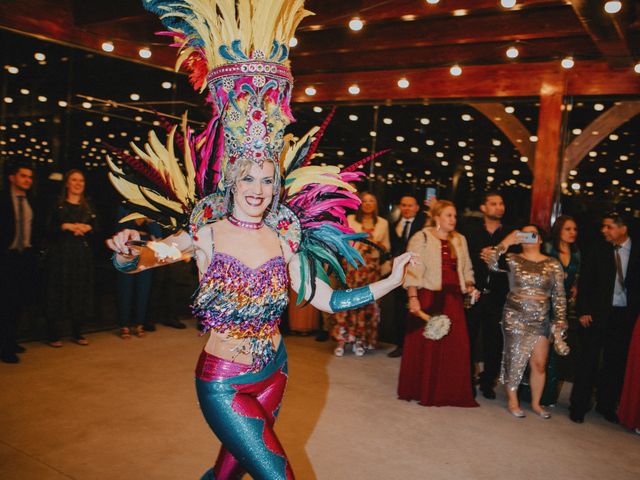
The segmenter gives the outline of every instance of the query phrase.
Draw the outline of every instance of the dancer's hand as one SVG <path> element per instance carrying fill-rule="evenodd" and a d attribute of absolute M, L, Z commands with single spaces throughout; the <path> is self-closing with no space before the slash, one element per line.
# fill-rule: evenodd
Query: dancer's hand
<path fill-rule="evenodd" d="M 130 241 L 136 241 L 140 240 L 140 235 L 138 231 L 129 229 L 126 229 L 119 232 L 109 239 L 106 240 L 107 247 L 118 254 L 125 256 L 139 256 L 139 251 L 132 249 L 125 244 Z"/>
<path fill-rule="evenodd" d="M 389 276 L 389 280 L 396 286 L 400 286 L 402 284 L 408 265 L 415 265 L 418 260 L 417 255 L 411 252 L 407 252 L 395 258 L 393 262 L 392 272 Z"/>
<path fill-rule="evenodd" d="M 420 303 L 417 297 L 414 296 L 409 298 L 408 307 L 410 313 L 416 316 L 421 309 Z"/>

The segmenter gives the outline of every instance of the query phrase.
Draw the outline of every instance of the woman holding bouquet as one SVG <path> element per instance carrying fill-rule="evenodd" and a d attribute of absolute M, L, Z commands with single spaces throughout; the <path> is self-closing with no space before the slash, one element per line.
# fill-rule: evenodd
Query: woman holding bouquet
<path fill-rule="evenodd" d="M 473 398 L 469 366 L 470 350 L 464 312 L 463 293 L 475 294 L 473 271 L 466 240 L 462 235 L 455 231 L 456 223 L 456 208 L 452 202 L 442 200 L 432 204 L 430 225 L 414 235 L 409 242 L 407 250 L 419 256 L 419 262 L 409 268 L 404 283 L 409 299 L 409 315 L 399 378 L 398 397 L 404 400 L 417 400 L 422 406 L 447 406 L 474 407 L 479 406 Z M 450 330 L 443 338 L 436 340 L 424 338 L 425 319 L 439 314 L 446 315 L 450 320 Z"/>

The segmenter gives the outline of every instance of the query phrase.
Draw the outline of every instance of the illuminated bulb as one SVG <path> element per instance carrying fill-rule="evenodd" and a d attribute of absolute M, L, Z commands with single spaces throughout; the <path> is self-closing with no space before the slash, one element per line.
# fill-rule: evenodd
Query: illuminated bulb
<path fill-rule="evenodd" d="M 404 163 L 403 160 L 399 159 L 397 159 L 396 162 L 398 165 L 402 165 Z"/>
<path fill-rule="evenodd" d="M 613 185 L 619 185 L 620 182 L 618 181 L 620 180 L 614 179 L 612 182 Z"/>
<path fill-rule="evenodd" d="M 592 187 L 594 186 L 593 182 L 586 182 L 585 186 L 586 185 L 588 187 Z"/>
<path fill-rule="evenodd" d="M 19 73 L 19 69 L 17 67 L 9 65 L 6 65 L 5 67 L 9 74 L 15 74 Z"/>
<path fill-rule="evenodd" d="M 450 68 L 450 74 L 453 76 L 459 76 L 462 74 L 462 70 L 460 66 L 456 65 L 455 65 Z"/>
<path fill-rule="evenodd" d="M 113 52 L 114 50 L 114 45 L 112 42 L 108 41 L 104 42 L 103 42 L 101 46 L 102 50 L 106 52 Z"/>
<path fill-rule="evenodd" d="M 440 158 L 444 157 L 444 153 L 442 152 L 436 152 L 436 157 Z"/>
<path fill-rule="evenodd" d="M 491 156 L 493 157 L 489 157 L 491 158 L 489 159 L 491 163 L 496 163 L 498 162 L 498 158 L 494 156 Z"/>
<path fill-rule="evenodd" d="M 364 24 L 364 22 L 360 19 L 357 17 L 352 18 L 349 23 L 349 28 L 354 31 L 359 31 L 363 28 Z"/>
<path fill-rule="evenodd" d="M 171 89 L 173 85 L 172 83 L 168 81 L 163 81 L 161 85 L 163 89 Z"/>
<path fill-rule="evenodd" d="M 622 7 L 622 3 L 616 0 L 614 1 L 607 1 L 604 6 L 605 13 L 612 14 L 618 13 L 621 9 Z"/>
<path fill-rule="evenodd" d="M 404 89 L 409 87 L 409 81 L 405 78 L 401 78 L 397 83 L 399 87 Z"/>
<path fill-rule="evenodd" d="M 434 140 L 428 139 L 425 143 L 430 146 L 433 146 L 435 144 Z"/>
<path fill-rule="evenodd" d="M 314 106 L 313 109 L 314 112 L 317 113 L 321 113 L 323 111 L 322 107 L 318 106 Z"/>
<path fill-rule="evenodd" d="M 293 48 L 294 47 L 298 45 L 298 40 L 294 35 L 289 41 L 289 47 Z"/>
<path fill-rule="evenodd" d="M 396 136 L 396 141 L 401 142 L 402 142 L 406 139 L 402 136 Z"/>
<path fill-rule="evenodd" d="M 463 114 L 461 117 L 462 120 L 466 122 L 470 121 L 472 120 L 472 116 L 468 114 Z"/>
<path fill-rule="evenodd" d="M 514 170 L 512 171 L 513 175 L 517 175 L 516 176 L 520 174 L 520 171 L 518 170 Z"/>
<path fill-rule="evenodd" d="M 502 7 L 507 8 L 513 8 L 516 4 L 516 0 L 501 0 L 500 3 Z"/>
<path fill-rule="evenodd" d="M 434 5 L 438 4 L 440 0 L 427 0 L 425 1 L 429 4 Z"/>
<path fill-rule="evenodd" d="M 472 177 L 474 176 L 473 172 L 467 171 L 466 173 L 467 177 Z"/>
<path fill-rule="evenodd" d="M 590 157 L 595 158 L 597 156 L 597 152 L 595 151 L 590 151 L 589 154 Z"/>
<path fill-rule="evenodd" d="M 420 122 L 422 125 L 426 125 L 430 124 L 430 119 L 426 118 L 422 118 L 421 117 Z"/>
<path fill-rule="evenodd" d="M 37 97 L 38 101 L 42 102 L 46 102 L 47 101 L 47 97 L 45 96 L 39 96 Z"/>
<path fill-rule="evenodd" d="M 13 103 L 13 98 L 9 97 L 4 97 L 4 102 L 9 104 L 12 103 Z"/>
<path fill-rule="evenodd" d="M 632 169 L 626 169 L 626 173 L 631 175 L 632 174 L 634 173 L 634 170 Z"/>
<path fill-rule="evenodd" d="M 357 121 L 358 120 L 358 116 L 354 114 L 351 114 L 348 116 L 349 120 L 353 121 Z"/>
<path fill-rule="evenodd" d="M 411 147 L 410 151 L 413 153 L 418 153 L 419 151 L 420 150 L 416 147 Z"/>
<path fill-rule="evenodd" d="M 470 171 L 472 170 L 472 166 L 470 165 L 465 165 L 464 168 L 465 170 Z"/>
<path fill-rule="evenodd" d="M 68 106 L 68 102 L 64 101 L 65 100 L 60 100 L 59 102 L 58 100 L 58 105 L 63 108 Z"/>
<path fill-rule="evenodd" d="M 520 159 L 521 162 L 526 163 L 528 162 L 528 157 L 526 156 L 521 156 Z"/>
<path fill-rule="evenodd" d="M 577 173 L 577 170 L 574 169 L 569 171 L 570 175 L 574 176 L 577 175 L 578 171 Z"/>
<path fill-rule="evenodd" d="M 494 177 L 490 176 L 488 176 L 487 179 L 488 182 L 490 182 L 494 181 Z"/>
<path fill-rule="evenodd" d="M 107 116 L 103 116 L 102 119 L 103 122 L 109 122 L 110 120 L 111 119 Z"/>
<path fill-rule="evenodd" d="M 336 152 L 337 156 L 344 156 L 344 151 L 340 150 L 339 150 Z"/>
<path fill-rule="evenodd" d="M 490 168 L 487 169 L 488 173 L 495 173 L 495 169 L 490 167 Z"/>
<path fill-rule="evenodd" d="M 508 106 L 504 108 L 505 112 L 511 114 L 515 112 L 515 108 L 512 106 Z"/>
<path fill-rule="evenodd" d="M 466 154 L 462 156 L 462 159 L 466 161 L 470 161 L 471 160 L 471 156 Z"/>
<path fill-rule="evenodd" d="M 634 67 L 634 72 L 640 74 L 640 62 L 638 63 L 636 63 Z"/>
<path fill-rule="evenodd" d="M 464 141 L 460 141 L 457 143 L 459 147 L 464 147 L 468 144 Z"/>
<path fill-rule="evenodd" d="M 305 94 L 309 96 L 314 96 L 317 92 L 315 88 L 312 86 L 310 86 L 305 89 Z"/>
<path fill-rule="evenodd" d="M 572 57 L 565 57 L 561 62 L 561 66 L 566 69 L 571 69 L 574 65 L 575 62 L 574 61 Z"/>
<path fill-rule="evenodd" d="M 152 53 L 150 49 L 148 48 L 141 48 L 138 52 L 139 56 L 142 58 L 147 59 L 151 57 L 152 55 Z"/>
<path fill-rule="evenodd" d="M 495 146 L 499 146 L 501 145 L 501 141 L 497 139 L 493 139 L 492 142 L 493 145 Z"/>
<path fill-rule="evenodd" d="M 377 135 L 378 134 L 374 131 L 370 131 L 369 134 L 372 137 L 376 137 Z"/>
<path fill-rule="evenodd" d="M 580 135 L 582 132 L 582 130 L 578 128 L 574 128 L 572 131 L 573 134 L 576 135 Z"/>
<path fill-rule="evenodd" d="M 617 141 L 619 138 L 620 137 L 616 134 L 610 134 L 609 137 L 609 139 L 613 141 Z"/>
<path fill-rule="evenodd" d="M 515 47 L 512 46 L 507 49 L 506 54 L 507 57 L 513 59 L 517 58 L 519 55 L 519 50 Z"/>
<path fill-rule="evenodd" d="M 533 135 L 529 137 L 529 140 L 534 143 L 538 141 L 538 137 L 534 135 Z"/>
<path fill-rule="evenodd" d="M 392 119 L 387 117 L 388 118 L 384 118 L 383 121 L 384 124 L 389 125 L 393 123 L 393 120 Z"/>
<path fill-rule="evenodd" d="M 598 170 L 599 173 L 606 173 L 607 169 L 604 167 L 600 167 Z"/>
<path fill-rule="evenodd" d="M 92 106 L 93 105 L 89 102 L 83 102 L 82 105 L 82 107 L 86 109 L 90 109 Z"/>
<path fill-rule="evenodd" d="M 576 182 L 571 184 L 571 188 L 576 191 L 580 189 L 581 187 L 581 185 L 580 184 Z"/>
<path fill-rule="evenodd" d="M 46 58 L 45 54 L 38 52 L 37 51 L 34 55 L 34 58 L 39 61 L 44 61 Z"/>
<path fill-rule="evenodd" d="M 132 101 L 136 101 L 140 100 L 140 95 L 136 93 L 132 93 L 130 96 L 130 98 Z"/>
<path fill-rule="evenodd" d="M 356 84 L 352 85 L 348 88 L 349 93 L 353 95 L 356 95 L 360 93 L 360 88 Z"/>
<path fill-rule="evenodd" d="M 31 92 L 27 89 L 25 88 L 21 88 L 23 89 L 20 89 L 20 93 L 24 95 L 27 95 Z"/>
<path fill-rule="evenodd" d="M 620 157 L 619 157 L 621 161 L 627 161 L 629 157 L 626 155 L 620 155 Z"/>
<path fill-rule="evenodd" d="M 441 160 L 441 165 L 443 166 L 447 166 L 449 165 L 448 161 L 444 160 L 442 162 Z"/>

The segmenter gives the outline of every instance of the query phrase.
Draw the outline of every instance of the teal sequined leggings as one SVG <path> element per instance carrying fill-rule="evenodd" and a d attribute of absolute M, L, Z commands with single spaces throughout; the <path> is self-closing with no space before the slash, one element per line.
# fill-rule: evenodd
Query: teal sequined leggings
<path fill-rule="evenodd" d="M 203 352 L 196 371 L 196 388 L 201 409 L 209 426 L 223 444 L 214 467 L 204 474 L 201 480 L 230 480 L 241 479 L 245 473 L 249 473 L 254 480 L 293 480 L 294 476 L 286 455 L 273 429 L 274 423 L 279 411 L 287 380 L 287 355 L 282 341 L 275 356 L 264 369 L 256 373 L 247 372 L 249 367 L 224 360 Z"/>

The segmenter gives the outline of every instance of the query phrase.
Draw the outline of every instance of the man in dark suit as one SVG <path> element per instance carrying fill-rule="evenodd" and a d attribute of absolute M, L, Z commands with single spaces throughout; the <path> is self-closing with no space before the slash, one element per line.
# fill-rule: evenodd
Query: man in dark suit
<path fill-rule="evenodd" d="M 583 423 L 585 414 L 589 411 L 593 389 L 597 383 L 596 404 L 595 410 L 611 423 L 617 423 L 616 408 L 623 382 L 629 344 L 636 317 L 640 309 L 640 244 L 629 236 L 630 220 L 617 213 L 611 213 L 604 217 L 601 230 L 605 241 L 597 244 L 583 262 L 580 274 L 576 307 L 580 325 L 579 333 L 582 344 L 582 351 L 576 362 L 575 380 L 571 394 L 570 419 L 577 423 Z"/>
<path fill-rule="evenodd" d="M 399 205 L 400 213 L 400 219 L 394 223 L 390 223 L 389 232 L 391 247 L 391 254 L 395 257 L 405 252 L 407 247 L 408 242 L 412 235 L 419 231 L 424 227 L 425 221 L 425 214 L 421 211 L 417 198 L 411 195 L 406 195 L 401 198 Z M 397 309 L 396 310 L 397 314 L 395 318 L 396 334 L 396 348 L 387 355 L 393 358 L 402 356 L 404 338 L 405 334 L 407 310 L 406 306 L 408 301 L 404 288 L 400 287 L 395 292 Z"/>
<path fill-rule="evenodd" d="M 4 280 L 0 295 L 3 311 L 0 322 L 0 360 L 6 363 L 19 363 L 18 353 L 22 353 L 25 349 L 16 343 L 18 321 L 25 307 L 33 299 L 35 287 L 36 257 L 33 246 L 34 230 L 34 216 L 33 203 L 28 195 L 33 183 L 33 169 L 29 166 L 21 165 L 12 167 L 9 172 L 9 187 L 2 193 L 0 201 L 0 210 L 2 229 L 0 236 L 0 274 Z"/>
<path fill-rule="evenodd" d="M 475 376 L 475 361 L 473 352 L 478 349 L 480 338 L 482 342 L 483 371 L 480 376 L 480 390 L 486 399 L 496 399 L 494 388 L 499 371 L 503 345 L 500 324 L 503 308 L 509 288 L 506 274 L 502 272 L 490 272 L 483 258 L 487 251 L 499 243 L 514 229 L 503 224 L 503 218 L 505 214 L 505 205 L 501 193 L 490 191 L 484 194 L 480 208 L 483 218 L 471 218 L 461 223 L 459 230 L 466 238 L 473 266 L 476 286 L 481 292 L 480 298 L 467 312 L 467 320 L 471 351 L 471 362 L 472 380 Z M 472 388 L 475 397 L 475 384 Z"/>

